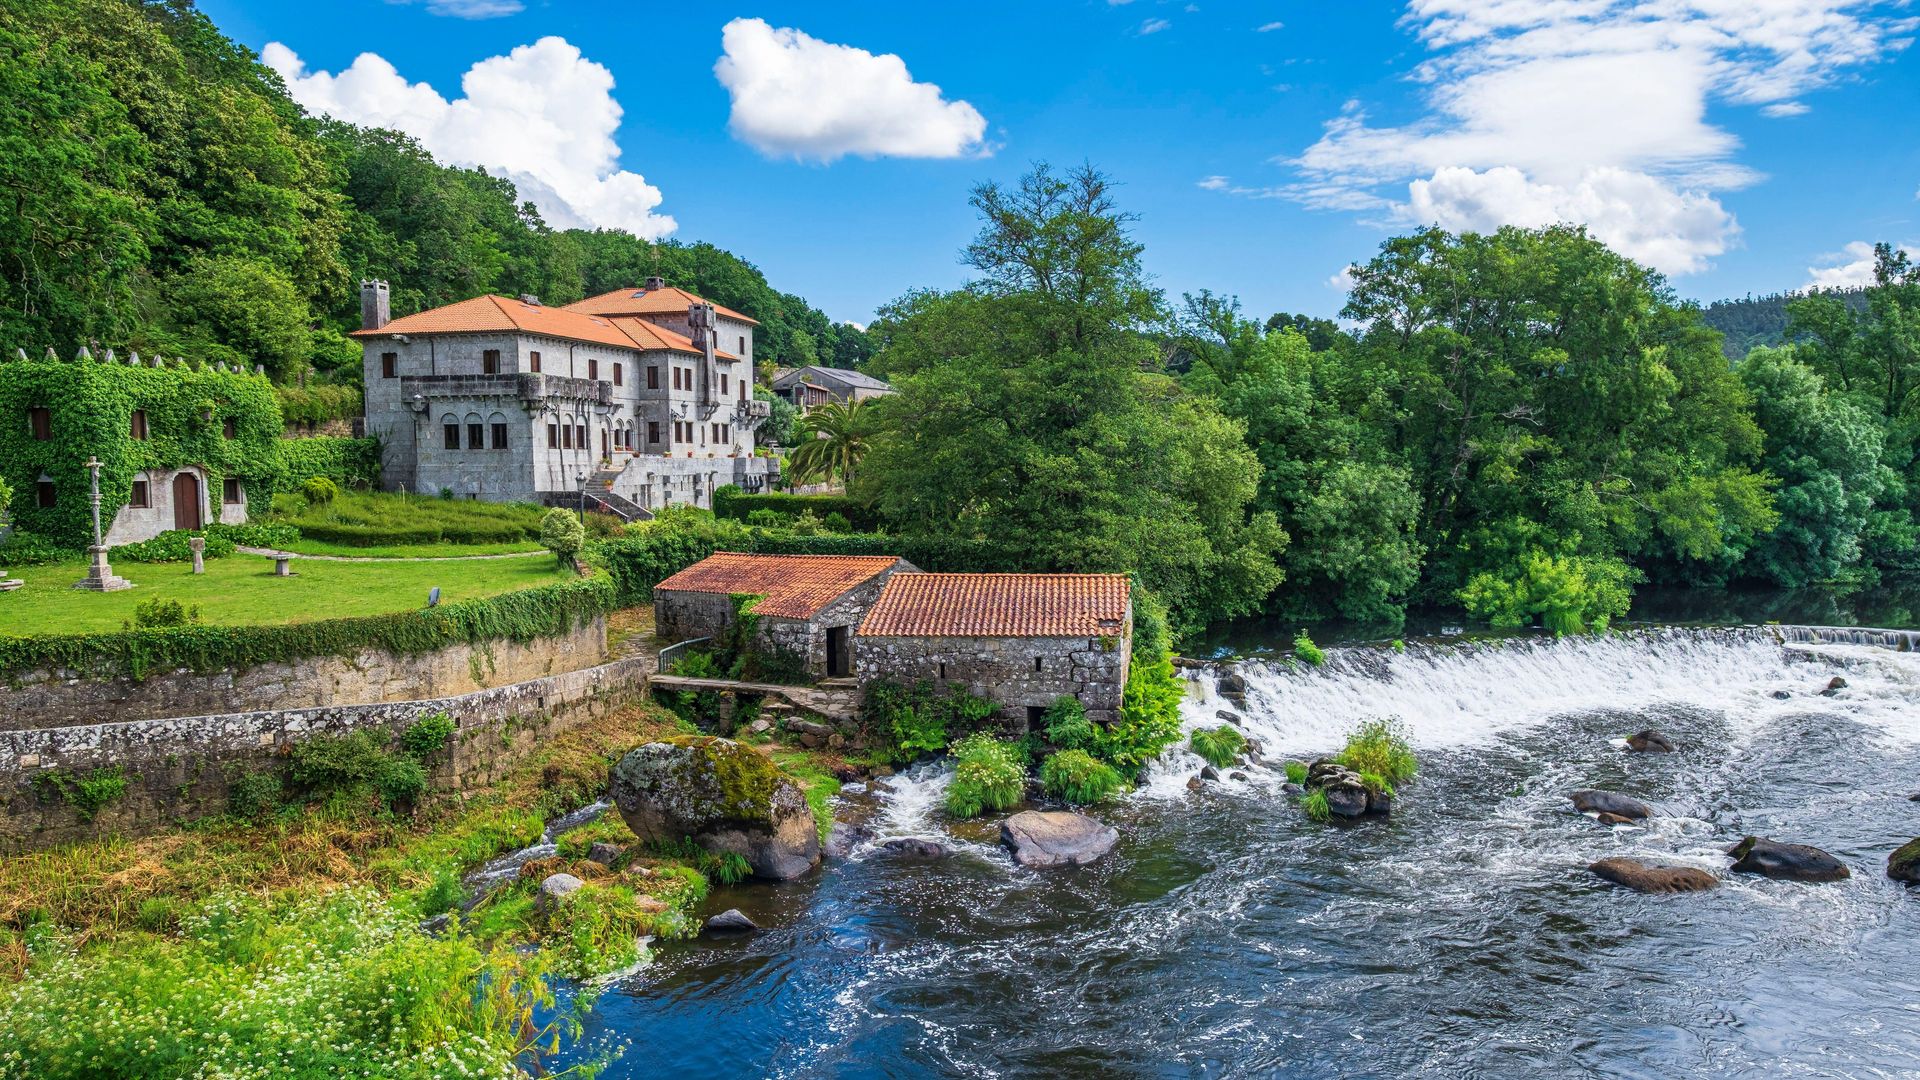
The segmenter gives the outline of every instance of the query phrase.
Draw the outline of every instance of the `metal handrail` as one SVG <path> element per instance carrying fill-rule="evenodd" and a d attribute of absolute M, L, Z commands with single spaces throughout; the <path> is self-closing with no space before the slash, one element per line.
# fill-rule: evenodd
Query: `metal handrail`
<path fill-rule="evenodd" d="M 698 644 L 709 642 L 713 640 L 710 636 L 697 638 L 675 643 L 661 650 L 658 657 L 658 674 L 668 674 L 672 665 L 679 658 L 678 653 L 683 652 Z"/>

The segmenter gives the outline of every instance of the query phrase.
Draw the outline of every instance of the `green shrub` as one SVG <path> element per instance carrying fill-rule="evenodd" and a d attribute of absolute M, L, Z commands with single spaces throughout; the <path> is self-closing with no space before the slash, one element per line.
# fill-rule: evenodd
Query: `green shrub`
<path fill-rule="evenodd" d="M 1326 659 L 1324 651 L 1314 643 L 1306 630 L 1302 629 L 1296 635 L 1293 641 L 1295 655 L 1301 660 L 1311 666 L 1319 666 L 1325 663 Z"/>
<path fill-rule="evenodd" d="M 815 536 L 823 531 L 823 523 L 820 517 L 811 509 L 805 509 L 793 517 L 788 524 L 788 528 L 797 535 L 804 536 Z"/>
<path fill-rule="evenodd" d="M 459 905 L 465 897 L 465 886 L 459 873 L 453 866 L 442 866 L 435 874 L 434 878 L 418 898 L 419 915 L 428 918 L 450 911 Z"/>
<path fill-rule="evenodd" d="M 1217 768 L 1225 768 L 1234 764 L 1246 748 L 1246 740 L 1238 730 L 1229 725 L 1223 725 L 1210 729 L 1196 729 L 1190 737 L 1189 745 L 1193 752 Z"/>
<path fill-rule="evenodd" d="M 1041 780 L 1047 792 L 1070 803 L 1089 805 L 1100 802 L 1125 789 L 1128 784 L 1115 769 L 1082 750 L 1070 749 L 1057 752 L 1046 758 L 1041 767 Z"/>
<path fill-rule="evenodd" d="M 15 527 L 4 541 L 0 541 L 0 566 L 34 566 L 81 560 L 83 552 L 61 548 L 54 540 Z"/>
<path fill-rule="evenodd" d="M 1304 785 L 1308 776 L 1309 768 L 1306 763 L 1297 761 L 1288 761 L 1284 766 L 1285 776 L 1288 782 L 1298 785 Z"/>
<path fill-rule="evenodd" d="M 955 817 L 970 818 L 989 810 L 998 811 L 1009 809 L 1020 802 L 1024 793 L 1025 775 L 1016 753 L 1010 744 L 980 732 L 961 741 L 951 749 L 956 762 L 954 777 L 946 790 L 945 803 L 947 811 Z"/>
<path fill-rule="evenodd" d="M 50 793 L 71 806 L 84 819 L 90 821 L 103 809 L 124 796 L 128 786 L 126 775 L 119 766 L 96 767 L 85 773 L 50 772 L 36 775 L 33 782 L 45 793 Z"/>
<path fill-rule="evenodd" d="M 548 914 L 542 940 L 560 973 L 577 978 L 587 978 L 627 968 L 641 959 L 641 937 L 676 937 L 688 935 L 690 923 L 677 907 L 661 911 L 625 884 L 590 881 L 567 896 Z"/>
<path fill-rule="evenodd" d="M 245 773 L 235 778 L 229 783 L 228 794 L 229 812 L 237 817 L 258 821 L 271 815 L 280 808 L 283 798 L 283 781 L 277 769 Z"/>
<path fill-rule="evenodd" d="M 990 700 L 971 695 L 955 683 L 944 696 L 929 682 L 921 682 L 910 688 L 883 681 L 869 684 L 863 703 L 863 721 L 867 727 L 887 740 L 887 755 L 896 762 L 910 762 L 926 754 L 944 750 L 957 739 L 983 729 L 998 707 Z"/>
<path fill-rule="evenodd" d="M 115 561 L 143 563 L 187 562 L 192 556 L 189 541 L 196 533 L 179 530 L 167 530 L 145 541 L 118 546 L 111 549 L 110 556 Z M 221 534 L 211 532 L 204 535 L 205 543 L 204 557 L 210 559 L 221 558 L 234 554 L 236 546 L 233 540 Z"/>
<path fill-rule="evenodd" d="M 750 526 L 761 527 L 779 527 L 787 518 L 779 512 L 769 508 L 754 509 L 746 515 L 746 521 Z"/>
<path fill-rule="evenodd" d="M 1391 719 L 1376 719 L 1365 722 L 1348 739 L 1346 746 L 1334 759 L 1357 773 L 1376 775 L 1386 784 L 1400 784 L 1413 777 L 1417 769 L 1417 763 L 1401 723 Z"/>
<path fill-rule="evenodd" d="M 427 776 L 420 762 L 408 756 L 392 754 L 385 749 L 384 740 L 378 733 L 363 730 L 340 736 L 322 735 L 294 744 L 289 759 L 288 778 L 315 802 L 338 795 L 350 798 L 375 797 L 387 809 L 404 809 L 415 805 L 427 787 Z"/>
<path fill-rule="evenodd" d="M 423 761 L 447 745 L 458 725 L 447 713 L 438 713 L 417 720 L 400 734 L 400 741 L 404 750 L 416 759 Z"/>
<path fill-rule="evenodd" d="M 306 437 L 279 440 L 280 455 L 287 472 L 274 487 L 275 492 L 297 492 L 307 479 L 318 476 L 329 478 L 342 490 L 375 488 L 380 480 L 380 441 L 373 437 Z"/>
<path fill-rule="evenodd" d="M 260 522 L 250 522 L 241 524 L 216 524 L 208 526 L 204 533 L 211 542 L 216 539 L 240 546 L 283 549 L 301 539 L 299 529 L 289 525 Z"/>
<path fill-rule="evenodd" d="M 1471 615 L 1488 620 L 1495 628 L 1512 629 L 1538 624 L 1558 636 L 1606 629 L 1612 619 L 1625 614 L 1630 607 L 1633 584 L 1642 578 L 1641 572 L 1615 557 L 1557 556 L 1536 548 L 1528 550 L 1507 567 L 1474 575 L 1456 595 Z"/>
<path fill-rule="evenodd" d="M 830 515 L 837 514 L 849 525 L 842 532 L 850 532 L 855 528 L 871 531 L 879 523 L 871 508 L 850 497 L 833 495 L 800 495 L 788 493 L 747 494 L 735 485 L 725 485 L 715 490 L 713 501 L 715 514 L 720 518 L 759 524 L 766 521 L 765 516 L 756 521 L 754 515 L 764 511 L 773 515 L 774 525 L 808 511 L 824 519 L 830 519 Z"/>
<path fill-rule="evenodd" d="M 324 507 L 329 505 L 340 495 L 340 486 L 330 478 L 323 476 L 313 476 L 305 480 L 300 487 L 300 492 L 310 507 Z"/>
<path fill-rule="evenodd" d="M 131 626 L 137 629 L 160 629 L 182 627 L 200 620 L 197 606 L 188 610 L 179 600 L 151 597 L 136 604 Z"/>
<path fill-rule="evenodd" d="M 1332 814 L 1324 788 L 1314 788 L 1307 792 L 1301 803 L 1302 810 L 1311 821 L 1325 823 L 1331 820 Z"/>
<path fill-rule="evenodd" d="M 1135 587 L 1135 627 L 1129 671 L 1117 722 L 1096 726 L 1092 752 L 1131 780 L 1162 751 L 1179 740 L 1181 731 L 1180 704 L 1187 688 L 1174 669 L 1164 606 L 1150 592 Z"/>
<path fill-rule="evenodd" d="M 1405 651 L 1406 645 L 1404 639 L 1393 639 L 1390 644 L 1391 650 L 1396 653 L 1401 653 Z"/>
<path fill-rule="evenodd" d="M 1060 695 L 1046 710 L 1042 717 L 1042 723 L 1047 741 L 1057 747 L 1068 750 L 1087 750 L 1095 744 L 1095 732 L 1081 702 L 1071 695 Z"/>
<path fill-rule="evenodd" d="M 853 527 L 846 515 L 838 511 L 831 511 L 822 520 L 822 526 L 825 532 L 843 534 L 853 532 Z"/>
<path fill-rule="evenodd" d="M 357 546 L 518 543 L 538 539 L 545 510 L 528 505 L 374 492 L 341 491 L 330 503 L 317 505 L 302 497 L 296 500 L 275 499 L 274 507 L 279 523 L 296 527 L 304 538 L 321 542 Z"/>
<path fill-rule="evenodd" d="M 553 508 L 544 516 L 541 523 L 539 540 L 541 544 L 554 554 L 561 565 L 569 565 L 585 543 L 585 529 L 573 512 L 562 508 Z"/>

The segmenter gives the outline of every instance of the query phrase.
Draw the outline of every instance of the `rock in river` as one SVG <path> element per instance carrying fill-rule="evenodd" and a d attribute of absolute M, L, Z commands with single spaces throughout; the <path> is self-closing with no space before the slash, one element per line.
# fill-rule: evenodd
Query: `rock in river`
<path fill-rule="evenodd" d="M 703 928 L 710 932 L 727 933 L 750 932 L 760 929 L 751 919 L 737 908 L 731 908 L 707 919 Z"/>
<path fill-rule="evenodd" d="M 1830 882 L 1843 880 L 1851 876 L 1848 868 L 1831 854 L 1811 846 L 1779 843 L 1764 838 L 1749 836 L 1727 853 L 1737 860 L 1731 868 L 1734 872 L 1760 874 L 1771 878 L 1810 882 Z"/>
<path fill-rule="evenodd" d="M 1600 860 L 1590 865 L 1590 871 L 1612 882 L 1643 893 L 1670 893 L 1702 891 L 1716 887 L 1720 880 L 1714 873 L 1695 867 L 1655 865 L 1631 858 L 1615 857 Z"/>
<path fill-rule="evenodd" d="M 555 908 L 568 896 L 583 887 L 584 883 L 579 877 L 565 873 L 556 873 L 545 878 L 541 883 L 535 906 L 538 911 L 549 912 Z"/>
<path fill-rule="evenodd" d="M 1920 885 L 1920 838 L 1917 838 L 1897 850 L 1889 857 L 1887 873 L 1889 878 L 1911 885 Z"/>
<path fill-rule="evenodd" d="M 1627 738 L 1627 746 L 1635 752 L 1671 753 L 1677 749 L 1674 743 L 1662 733 L 1653 729 L 1647 729 Z"/>
<path fill-rule="evenodd" d="M 1840 691 L 1848 687 L 1848 683 L 1846 679 L 1839 676 L 1835 676 L 1829 682 L 1827 686 L 1821 693 L 1822 696 L 1835 696 Z"/>
<path fill-rule="evenodd" d="M 1049 867 L 1089 863 L 1109 852 L 1117 844 L 1118 834 L 1116 830 L 1084 815 L 1068 812 L 1023 811 L 1008 818 L 1001 827 L 1001 842 L 1010 849 L 1016 863 L 1031 867 Z"/>
<path fill-rule="evenodd" d="M 1614 792 L 1595 789 L 1582 789 L 1572 792 L 1569 796 L 1577 810 L 1583 813 L 1610 814 L 1630 819 L 1644 819 L 1652 816 L 1654 812 L 1650 805 L 1640 800 Z"/>
<path fill-rule="evenodd" d="M 690 839 L 711 852 L 732 852 L 743 857 L 757 877 L 786 881 L 808 872 L 820 859 L 820 841 L 816 824 L 801 788 L 756 750 L 731 740 L 699 736 L 679 736 L 645 745 L 627 754 L 611 770 L 611 795 L 628 827 L 643 841 Z"/>
<path fill-rule="evenodd" d="M 936 841 L 920 838 L 894 838 L 885 841 L 878 845 L 878 852 L 901 858 L 923 860 L 939 860 L 947 857 L 952 853 L 946 846 Z"/>

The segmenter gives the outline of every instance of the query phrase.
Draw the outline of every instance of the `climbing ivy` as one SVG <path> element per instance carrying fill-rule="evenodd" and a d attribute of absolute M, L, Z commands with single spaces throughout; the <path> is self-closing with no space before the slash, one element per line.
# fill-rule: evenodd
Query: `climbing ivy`
<path fill-rule="evenodd" d="M 181 669 L 205 672 L 325 656 L 350 655 L 367 648 L 398 655 L 417 655 L 459 644 L 477 644 L 505 639 L 521 642 L 569 633 L 584 621 L 614 608 L 615 589 L 608 576 L 598 575 L 565 583 L 401 613 L 281 625 L 241 626 L 192 625 L 163 629 L 133 629 L 114 632 L 0 638 L 0 679 L 15 681 L 34 669 L 57 668 L 96 678 L 127 676 L 143 680 L 149 673 Z"/>
<path fill-rule="evenodd" d="M 83 357 L 73 359 L 0 359 L 0 477 L 19 494 L 11 511 L 15 526 L 71 549 L 91 544 L 88 456 L 100 459 L 103 528 L 129 500 L 135 475 L 144 470 L 169 470 L 195 465 L 203 470 L 212 506 L 217 506 L 223 479 L 240 477 L 249 492 L 263 501 L 283 469 L 279 448 L 282 426 L 277 397 L 265 376 L 170 360 L 162 367 Z M 35 439 L 29 411 L 47 409 L 50 439 Z M 42 476 L 54 483 L 55 506 L 41 507 L 34 493 Z M 132 418 L 136 409 L 144 414 L 147 438 L 132 438 Z"/>

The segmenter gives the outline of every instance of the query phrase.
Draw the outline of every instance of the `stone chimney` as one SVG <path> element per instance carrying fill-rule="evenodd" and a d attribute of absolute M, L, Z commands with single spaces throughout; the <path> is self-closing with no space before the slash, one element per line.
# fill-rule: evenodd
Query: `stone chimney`
<path fill-rule="evenodd" d="M 389 289 L 388 283 L 383 280 L 362 280 L 361 285 L 361 313 L 363 330 L 379 330 L 391 321 Z"/>
<path fill-rule="evenodd" d="M 664 278 L 658 275 L 646 277 L 643 288 L 647 291 L 655 291 L 663 289 L 667 286 Z"/>
<path fill-rule="evenodd" d="M 522 294 L 518 297 L 519 301 L 526 305 L 536 307 L 540 306 L 540 301 L 536 294 Z"/>

